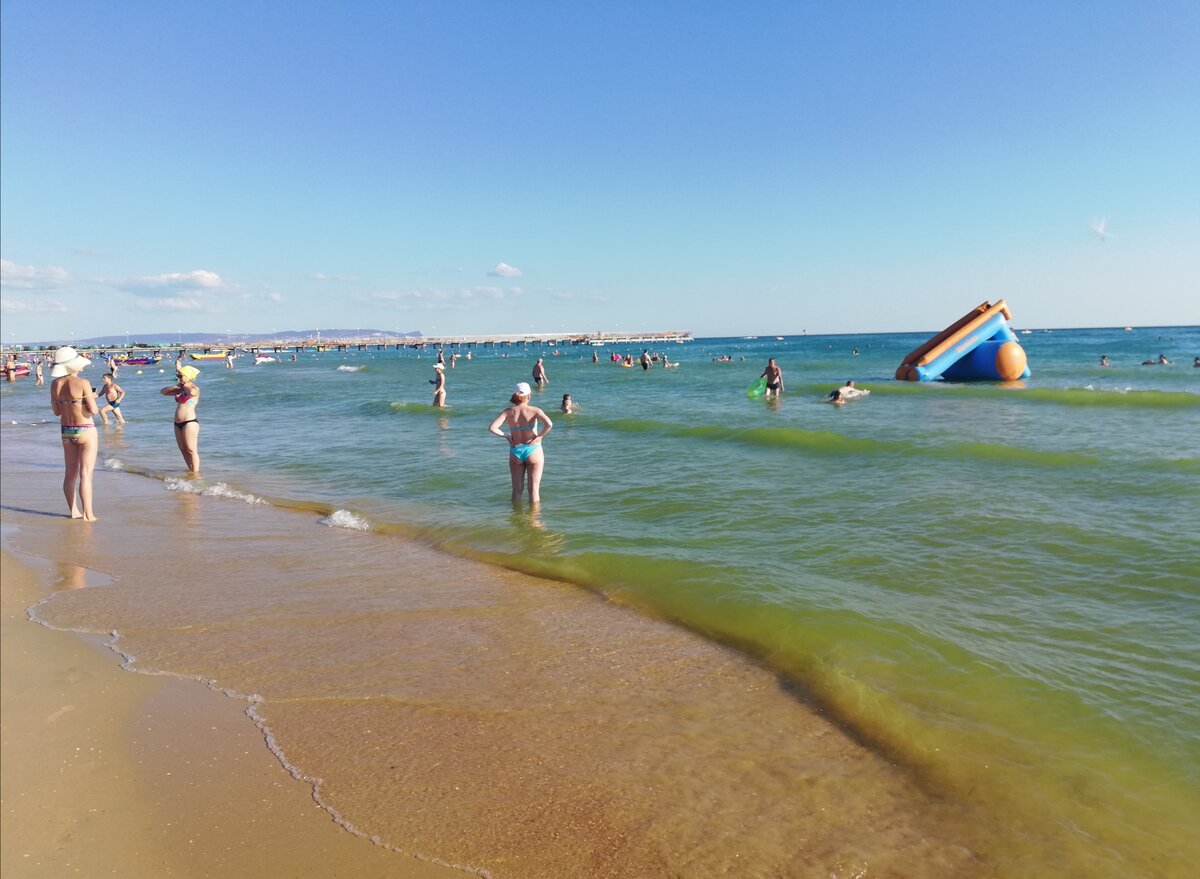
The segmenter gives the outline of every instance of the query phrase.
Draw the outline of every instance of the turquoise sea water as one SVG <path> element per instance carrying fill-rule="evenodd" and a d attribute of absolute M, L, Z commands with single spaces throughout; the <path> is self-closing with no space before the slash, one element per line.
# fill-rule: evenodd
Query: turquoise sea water
<path fill-rule="evenodd" d="M 990 805 L 1031 827 L 1052 823 L 1063 838 L 1111 850 L 1116 875 L 1177 875 L 1169 866 L 1197 854 L 1187 839 L 1200 802 L 1200 373 L 1200 327 L 1037 331 L 1021 336 L 1033 375 L 1019 386 L 897 383 L 894 368 L 929 334 L 709 339 L 663 348 L 680 369 L 622 369 L 608 362 L 609 352 L 640 354 L 641 345 L 588 348 L 475 348 L 447 372 L 448 410 L 431 408 L 434 351 L 302 353 L 297 361 L 227 369 L 202 362 L 201 445 L 205 481 L 277 503 L 321 509 L 330 524 L 420 538 L 453 552 L 579 584 L 738 647 L 781 671 L 860 737 L 959 795 Z M 174 477 L 182 468 L 169 428 L 174 405 L 156 391 L 169 381 L 169 368 L 122 369 L 127 427 L 104 434 L 101 458 L 109 468 Z M 505 445 L 485 429 L 543 353 L 551 385 L 534 400 L 552 416 L 541 511 L 511 508 Z M 24 422 L 48 418 L 42 393 L 5 388 L 4 418 Z M 770 355 L 783 367 L 787 391 L 776 403 L 746 397 Z M 850 377 L 872 394 L 841 408 L 823 404 L 823 395 Z M 556 411 L 565 392 L 584 408 L 571 417 Z M 1162 352 L 1173 365 L 1140 366 Z"/>

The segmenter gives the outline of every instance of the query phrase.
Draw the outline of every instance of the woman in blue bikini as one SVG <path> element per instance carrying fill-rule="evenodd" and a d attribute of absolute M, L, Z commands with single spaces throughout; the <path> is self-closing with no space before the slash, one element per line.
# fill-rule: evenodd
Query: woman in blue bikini
<path fill-rule="evenodd" d="M 174 385 L 161 389 L 161 394 L 173 397 L 176 403 L 174 422 L 176 440 L 189 472 L 198 473 L 200 468 L 200 460 L 198 450 L 199 423 L 195 416 L 195 408 L 199 400 L 200 390 L 194 382 L 200 371 L 194 367 L 185 365 L 179 368 L 176 373 L 178 382 Z"/>
<path fill-rule="evenodd" d="M 95 394 L 88 381 L 79 376 L 79 372 L 91 362 L 71 347 L 61 347 L 55 353 L 51 373 L 52 381 L 50 391 L 52 412 L 60 417 L 60 432 L 64 452 L 65 474 L 63 489 L 72 519 L 96 520 L 93 510 L 92 489 L 93 474 L 98 452 L 98 438 L 93 417 L 99 412 Z"/>
<path fill-rule="evenodd" d="M 509 465 L 512 482 L 512 498 L 514 502 L 520 500 L 527 479 L 531 504 L 540 504 L 540 483 L 544 467 L 544 453 L 542 449 L 542 441 L 552 428 L 554 424 L 542 409 L 529 405 L 531 390 L 529 384 L 522 382 L 517 385 L 511 398 L 512 405 L 501 412 L 488 427 L 489 432 L 505 439 L 509 445 Z M 502 429 L 502 425 L 507 425 L 509 429 L 507 435 Z"/>

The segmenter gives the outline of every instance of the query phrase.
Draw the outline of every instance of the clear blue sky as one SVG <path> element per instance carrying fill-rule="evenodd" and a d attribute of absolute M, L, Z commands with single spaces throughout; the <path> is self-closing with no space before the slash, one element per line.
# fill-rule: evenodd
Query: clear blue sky
<path fill-rule="evenodd" d="M 1007 298 L 1019 327 L 1200 323 L 1200 3 L 1181 2 L 617 2 L 593 4 L 496 2 L 206 2 L 4 0 L 0 118 L 4 342 L 139 332 L 246 332 L 341 326 L 446 334 L 688 329 L 700 335 L 937 330 L 986 298 Z"/>

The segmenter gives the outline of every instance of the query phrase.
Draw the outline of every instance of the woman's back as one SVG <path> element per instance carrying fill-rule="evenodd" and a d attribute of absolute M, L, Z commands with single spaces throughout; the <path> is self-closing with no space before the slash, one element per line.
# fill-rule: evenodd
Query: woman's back
<path fill-rule="evenodd" d="M 61 424 L 65 425 L 91 423 L 94 405 L 88 406 L 88 398 L 94 399 L 95 395 L 89 382 L 75 373 L 54 379 L 51 386 L 51 398 L 55 404 L 55 410 L 60 417 Z"/>
<path fill-rule="evenodd" d="M 511 428 L 522 429 L 536 426 L 540 410 L 526 403 L 518 403 L 506 409 L 506 421 Z"/>

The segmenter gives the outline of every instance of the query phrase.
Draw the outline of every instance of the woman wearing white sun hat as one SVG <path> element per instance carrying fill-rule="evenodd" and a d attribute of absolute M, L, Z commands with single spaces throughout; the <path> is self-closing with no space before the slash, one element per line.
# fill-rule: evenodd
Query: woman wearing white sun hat
<path fill-rule="evenodd" d="M 523 494 L 524 483 L 528 482 L 531 504 L 540 504 L 540 483 L 544 467 L 544 453 L 542 449 L 542 441 L 552 428 L 554 424 L 541 408 L 529 405 L 531 390 L 529 383 L 522 382 L 517 384 L 511 398 L 512 405 L 501 412 L 489 426 L 489 432 L 505 439 L 509 445 L 508 460 L 512 482 L 512 500 L 518 502 Z M 507 435 L 500 427 L 506 423 L 510 431 Z"/>
<path fill-rule="evenodd" d="M 60 433 L 64 454 L 65 472 L 63 489 L 72 519 L 95 521 L 92 486 L 94 469 L 98 453 L 98 437 L 93 418 L 98 412 L 95 394 L 89 382 L 79 376 L 79 372 L 91 363 L 72 347 L 61 347 L 55 352 L 51 374 L 52 379 L 50 393 L 52 411 L 60 417 Z"/>

